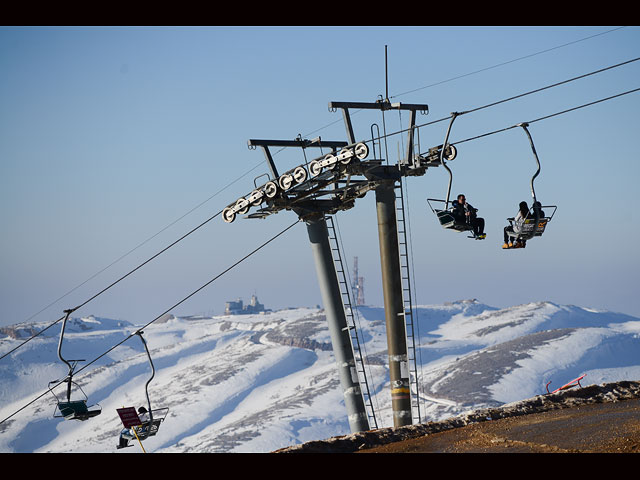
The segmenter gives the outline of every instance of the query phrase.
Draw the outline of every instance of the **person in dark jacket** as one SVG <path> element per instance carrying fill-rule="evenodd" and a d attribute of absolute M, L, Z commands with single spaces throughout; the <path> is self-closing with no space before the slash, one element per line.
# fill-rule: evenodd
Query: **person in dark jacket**
<path fill-rule="evenodd" d="M 533 214 L 533 215 L 539 219 L 545 217 L 544 210 L 543 212 L 541 204 L 539 201 L 535 201 L 532 206 Z"/>
<path fill-rule="evenodd" d="M 486 235 L 484 231 L 485 222 L 483 218 L 477 216 L 478 209 L 474 208 L 470 204 L 466 202 L 466 198 L 464 194 L 459 194 L 456 200 L 452 202 L 453 209 L 452 213 L 455 219 L 458 224 L 470 226 L 473 231 L 477 239 L 484 239 Z"/>

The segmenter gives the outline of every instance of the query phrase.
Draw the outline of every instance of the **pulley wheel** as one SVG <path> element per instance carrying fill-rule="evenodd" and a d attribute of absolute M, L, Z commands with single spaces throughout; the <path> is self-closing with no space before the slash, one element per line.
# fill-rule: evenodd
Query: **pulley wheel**
<path fill-rule="evenodd" d="M 355 148 L 355 154 L 358 159 L 361 160 L 365 159 L 368 155 L 369 151 L 367 144 L 363 143 L 358 143 Z"/>
<path fill-rule="evenodd" d="M 448 145 L 445 150 L 445 156 L 448 162 L 456 158 L 457 154 L 457 149 L 452 145 Z"/>
<path fill-rule="evenodd" d="M 293 182 L 293 176 L 290 174 L 283 174 L 279 179 L 279 186 L 284 190 L 286 190 L 290 188 Z"/>
<path fill-rule="evenodd" d="M 305 168 L 301 166 L 299 166 L 294 169 L 293 176 L 297 184 L 301 184 L 301 183 L 305 182 L 308 176 L 307 172 Z"/>
<path fill-rule="evenodd" d="M 265 194 L 268 198 L 272 198 L 276 196 L 278 189 L 277 185 L 272 181 L 265 183 L 264 190 Z"/>
<path fill-rule="evenodd" d="M 262 203 L 263 197 L 263 196 L 259 190 L 255 190 L 253 191 L 252 191 L 249 198 L 251 198 L 250 204 L 254 206 L 260 205 Z"/>
<path fill-rule="evenodd" d="M 332 154 L 327 154 L 324 158 L 323 162 L 328 162 L 328 164 L 326 165 L 328 169 L 332 170 L 336 167 L 337 161 L 336 157 Z"/>
<path fill-rule="evenodd" d="M 316 176 L 320 174 L 322 170 L 322 166 L 321 166 L 319 161 L 315 160 L 309 164 L 309 168 L 311 175 Z"/>
<path fill-rule="evenodd" d="M 242 215 L 246 213 L 249 209 L 249 203 L 245 198 L 241 198 L 237 200 L 236 205 L 236 212 Z"/>
<path fill-rule="evenodd" d="M 222 214 L 223 220 L 228 223 L 232 223 L 235 219 L 236 215 L 233 211 L 231 207 L 227 207 L 223 210 Z"/>
<path fill-rule="evenodd" d="M 342 149 L 340 152 L 340 157 L 343 157 L 339 160 L 342 164 L 346 164 L 350 163 L 354 155 L 354 154 L 351 150 L 347 149 Z"/>

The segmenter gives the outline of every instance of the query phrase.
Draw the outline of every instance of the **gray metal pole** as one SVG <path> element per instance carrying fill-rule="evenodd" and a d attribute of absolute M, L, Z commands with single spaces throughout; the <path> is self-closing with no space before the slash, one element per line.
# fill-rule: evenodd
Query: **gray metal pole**
<path fill-rule="evenodd" d="M 347 411 L 350 428 L 352 433 L 369 430 L 369 424 L 364 402 L 357 374 L 356 366 L 351 339 L 346 320 L 343 303 L 328 236 L 328 230 L 323 214 L 306 221 L 307 229 L 315 262 L 317 276 L 330 333 L 333 350 L 335 356 Z"/>
<path fill-rule="evenodd" d="M 389 365 L 394 426 L 412 425 L 411 401 L 405 319 L 397 227 L 394 182 L 389 182 L 376 187 L 376 198 L 381 264 L 385 311 Z"/>

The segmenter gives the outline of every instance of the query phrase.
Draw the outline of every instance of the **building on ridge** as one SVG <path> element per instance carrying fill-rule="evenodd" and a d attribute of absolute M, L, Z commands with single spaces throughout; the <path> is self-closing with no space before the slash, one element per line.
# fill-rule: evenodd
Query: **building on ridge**
<path fill-rule="evenodd" d="M 249 305 L 243 305 L 243 301 L 240 298 L 235 301 L 229 301 L 225 303 L 225 314 L 227 315 L 248 314 L 265 312 L 266 311 L 263 304 L 259 303 L 258 299 L 256 295 L 252 295 Z"/>

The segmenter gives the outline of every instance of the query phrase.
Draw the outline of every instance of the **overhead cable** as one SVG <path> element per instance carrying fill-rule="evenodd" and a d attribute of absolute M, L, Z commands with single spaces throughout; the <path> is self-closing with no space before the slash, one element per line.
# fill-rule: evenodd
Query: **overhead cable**
<path fill-rule="evenodd" d="M 640 91 L 640 87 L 628 91 L 597 100 L 584 104 L 547 115 L 525 122 L 521 122 L 517 124 L 490 132 L 455 142 L 451 142 L 452 145 L 455 145 L 484 137 L 509 130 L 518 127 L 523 123 L 532 123 L 548 119 L 557 116 L 589 106 L 613 99 L 621 96 Z"/>
<path fill-rule="evenodd" d="M 64 298 L 91 280 L 129 255 L 175 224 L 200 207 L 215 197 L 260 166 L 264 162 L 260 162 L 231 182 L 188 211 L 142 242 L 82 282 L 26 319 L 23 323 L 26 323 Z M 0 357 L 0 360 L 22 346 L 26 343 L 44 332 L 62 320 L 63 316 L 35 334 L 13 349 Z"/>
<path fill-rule="evenodd" d="M 626 27 L 622 26 L 577 40 L 544 50 L 504 62 L 488 67 L 441 81 L 392 96 L 391 98 L 393 98 L 404 95 L 452 81 L 479 73 L 496 68 L 525 59 L 529 58 L 580 42 L 599 36 L 604 35 Z"/>
<path fill-rule="evenodd" d="M 79 305 L 73 308 L 74 311 L 84 306 L 114 286 L 154 259 L 209 222 L 222 213 L 220 211 L 212 216 L 172 243 L 158 252 L 118 279 Z M 6 353 L 0 356 L 0 360 L 4 358 L 34 338 L 35 338 L 62 320 L 64 315 L 45 328 L 32 336 Z"/>
<path fill-rule="evenodd" d="M 30 317 L 25 321 L 28 321 L 98 275 L 155 237 L 204 204 L 235 183 L 262 164 L 261 162 L 224 187 L 168 225 L 102 269 L 89 278 Z M 503 103 L 535 93 L 564 84 L 618 67 L 640 60 L 640 57 L 633 59 L 575 77 L 527 92 L 459 113 L 466 114 Z M 562 45 L 511 61 L 511 62 L 525 58 L 552 50 L 597 36 L 617 30 L 625 27 L 620 27 L 615 29 Z M 440 122 L 450 118 L 446 117 L 444 118 L 415 126 L 418 128 Z M 385 137 L 405 132 L 402 130 L 383 136 Z M 63 319 L 60 317 L 54 324 Z M 503 63 L 489 68 L 495 68 Z M 339 121 L 330 123 L 331 126 Z M 315 131 L 321 130 L 327 127 L 323 127 Z M 465 76 L 470 75 L 475 72 L 464 75 Z M 394 97 L 396 97 L 404 94 L 399 94 Z"/>
<path fill-rule="evenodd" d="M 482 106 L 456 113 L 456 115 L 462 115 L 472 113 L 487 108 L 520 98 L 574 81 L 585 78 L 589 76 L 638 61 L 640 57 L 636 57 L 636 58 L 603 68 L 581 75 L 552 84 L 529 91 L 507 98 L 490 103 Z M 452 117 L 448 116 L 414 126 L 413 128 L 417 129 L 448 120 Z M 383 138 L 404 133 L 409 131 L 409 128 L 405 128 L 376 138 L 371 140 L 379 140 Z"/>
<path fill-rule="evenodd" d="M 607 31 L 554 47 L 498 64 L 475 71 L 464 74 L 428 85 L 395 95 L 389 98 L 395 98 L 424 89 L 476 74 L 488 70 L 502 66 L 545 53 L 577 43 L 622 29 L 627 27 L 621 26 Z M 341 122 L 341 120 L 335 120 L 307 134 L 310 135 Z M 355 110 L 351 115 L 355 115 L 363 110 Z"/>
<path fill-rule="evenodd" d="M 109 353 L 135 335 L 140 331 L 152 324 L 202 290 L 229 271 L 247 259 L 267 245 L 282 235 L 301 221 L 298 220 L 266 241 L 249 253 L 221 272 L 201 286 L 143 326 L 139 328 L 133 333 L 100 355 L 78 369 L 75 373 L 79 373 L 95 362 Z M 41 398 L 49 392 L 44 392 L 29 402 L 0 422 L 3 423 Z M 51 390 L 65 382 L 64 378 L 48 389 Z"/>
<path fill-rule="evenodd" d="M 636 58 L 607 67 L 575 77 L 543 87 L 521 94 L 511 97 L 470 110 L 459 113 L 461 114 L 465 114 L 474 112 L 486 108 L 490 107 L 513 100 L 554 87 L 558 86 L 593 75 L 615 68 L 640 60 L 640 56 Z"/>
<path fill-rule="evenodd" d="M 507 98 L 478 107 L 458 113 L 458 115 L 471 113 L 523 97 L 565 84 L 625 65 L 638 61 L 640 57 L 632 59 L 552 84 Z M 67 295 L 109 267 L 147 242 L 191 212 L 199 207 L 262 164 L 261 162 L 200 204 L 136 247 L 105 268 L 76 287 L 61 298 Z M 207 223 L 221 213 L 220 211 L 167 247 L 86 301 L 77 308 L 79 308 L 95 298 L 152 260 Z M 24 342 L 8 352 L 0 356 L 0 360 L 4 358 L 8 355 L 62 320 L 64 315 L 50 325 L 29 338 Z M 427 126 L 449 119 L 451 117 L 443 117 L 443 118 L 425 123 L 414 127 L 418 129 Z M 404 133 L 408 129 L 402 129 L 398 131 L 378 137 L 378 140 L 394 135 Z M 620 95 L 617 95 L 575 108 L 575 109 L 614 98 Z M 514 127 L 506 127 L 508 128 L 485 134 L 473 139 L 507 130 Z M 467 139 L 456 143 L 461 143 L 472 139 Z M 560 112 L 552 115 L 553 116 L 567 112 Z M 631 93 L 636 90 L 629 91 L 622 94 Z"/>
<path fill-rule="evenodd" d="M 82 282 L 28 318 L 23 323 L 27 322 L 67 296 L 136 250 L 141 247 L 191 213 L 218 195 L 261 165 L 262 162 L 256 165 L 194 207 L 150 237 L 145 240 Z M 221 211 L 214 216 L 210 218 L 175 242 L 112 284 L 101 292 L 102 293 L 159 255 L 207 223 L 221 213 Z M 39 331 L 11 350 L 0 356 L 0 361 L 4 358 L 61 321 L 64 317 L 64 315 L 46 327 Z M 84 305 L 94 298 L 95 296 L 83 304 Z"/>

